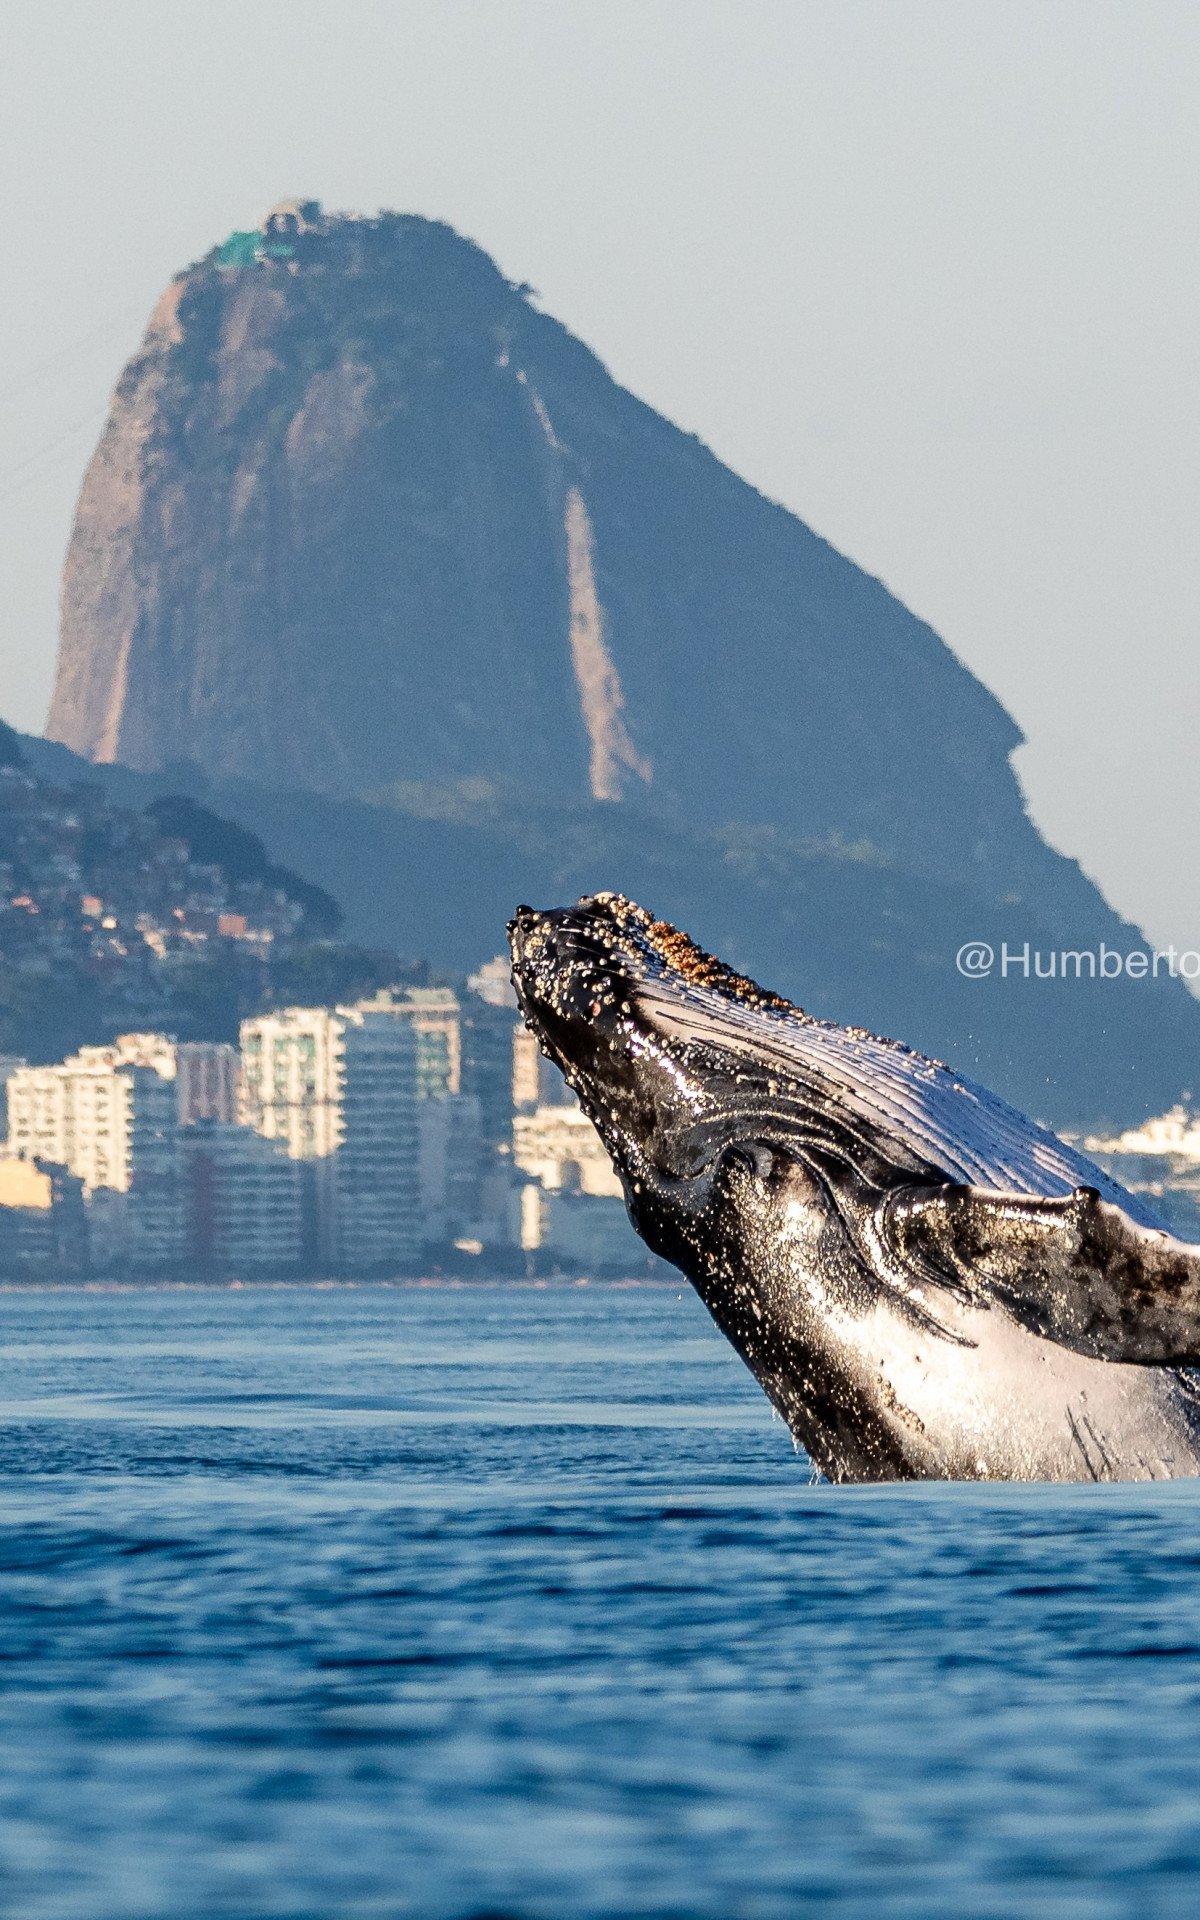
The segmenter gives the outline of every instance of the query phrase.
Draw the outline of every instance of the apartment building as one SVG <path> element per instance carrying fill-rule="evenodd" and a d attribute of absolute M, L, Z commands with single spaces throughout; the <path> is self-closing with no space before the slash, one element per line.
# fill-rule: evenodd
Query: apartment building
<path fill-rule="evenodd" d="M 630 1274 L 643 1271 L 647 1260 L 647 1251 L 634 1232 L 623 1203 L 611 1197 L 601 1197 L 567 1189 L 548 1189 L 532 1180 L 519 1189 L 517 1208 L 520 1247 L 528 1254 L 540 1254 L 569 1267 Z"/>
<path fill-rule="evenodd" d="M 188 1234 L 191 1256 L 201 1269 L 226 1275 L 282 1275 L 298 1272 L 305 1266 L 302 1162 L 290 1156 L 284 1142 L 268 1139 L 244 1126 L 201 1118 L 186 1129 L 181 1141 L 187 1178 Z"/>
<path fill-rule="evenodd" d="M 186 1127 L 201 1121 L 210 1121 L 229 1126 L 237 1121 L 240 1081 L 240 1060 L 238 1049 L 230 1043 L 185 1042 L 174 1045 L 177 1104 L 179 1124 Z"/>
<path fill-rule="evenodd" d="M 36 1161 L 0 1155 L 0 1275 L 28 1279 L 56 1278 L 81 1274 L 88 1264 L 87 1230 L 81 1183 L 60 1166 L 48 1166 Z"/>
<path fill-rule="evenodd" d="M 647 1257 L 627 1217 L 622 1186 L 597 1131 L 570 1093 L 565 1103 L 544 1105 L 513 1115 L 513 1161 L 523 1179 L 516 1198 L 516 1237 L 525 1253 L 543 1254 L 572 1266 L 638 1271 Z"/>
<path fill-rule="evenodd" d="M 239 1119 L 264 1137 L 281 1141 L 292 1158 L 309 1163 L 330 1159 L 340 1144 L 342 1123 L 341 1100 L 341 1044 L 344 1026 L 335 1008 L 290 1008 L 244 1021 L 241 1027 L 241 1079 L 239 1093 Z"/>
<path fill-rule="evenodd" d="M 623 1189 L 596 1129 L 577 1103 L 537 1107 L 532 1113 L 515 1113 L 513 1123 L 514 1161 L 518 1170 L 533 1178 L 548 1190 L 571 1190 L 595 1197 L 623 1199 Z"/>
<path fill-rule="evenodd" d="M 489 1240 L 497 1237 L 484 1216 L 481 1193 L 484 1171 L 479 1102 L 473 1095 L 464 1094 L 420 1101 L 417 1108 L 419 1189 L 424 1239 L 431 1243 L 458 1242 L 484 1234 Z"/>
<path fill-rule="evenodd" d="M 185 1226 L 173 1048 L 163 1035 L 124 1035 L 112 1046 L 86 1047 L 56 1066 L 16 1068 L 8 1080 L 9 1153 L 65 1168 L 80 1181 L 88 1208 L 98 1194 L 122 1196 L 102 1203 L 107 1225 L 102 1244 L 115 1253 L 117 1246 L 135 1269 L 161 1269 L 177 1263 L 185 1251 Z"/>
<path fill-rule="evenodd" d="M 400 1268 L 412 1261 L 422 1241 L 417 1122 L 422 1057 L 418 1030 L 406 1004 L 390 994 L 351 1007 L 289 1009 L 242 1023 L 242 1121 L 267 1139 L 279 1141 L 291 1158 L 302 1163 L 315 1241 L 307 1255 L 342 1272 L 376 1272 Z M 431 1074 L 428 1050 L 424 1057 L 427 1080 Z M 438 1048 L 444 1065 L 450 1049 Z"/>
<path fill-rule="evenodd" d="M 424 1237 L 420 1203 L 418 1151 L 419 1052 L 417 1031 L 409 1020 L 396 1018 L 392 1009 L 367 1005 L 337 1010 L 342 1023 L 341 1058 L 342 1137 L 335 1162 L 332 1255 L 337 1270 L 355 1273 L 386 1272 L 413 1262 Z"/>
<path fill-rule="evenodd" d="M 395 1019 L 410 1023 L 416 1039 L 417 1093 L 420 1100 L 457 1096 L 462 1090 L 461 1008 L 457 996 L 450 988 L 415 988 L 384 990 L 356 1004 L 364 1011 L 389 1012 Z"/>
<path fill-rule="evenodd" d="M 578 1107 L 577 1098 L 566 1082 L 560 1070 L 541 1050 L 533 1033 L 520 1024 L 513 1028 L 511 1036 L 511 1085 L 510 1110 L 518 1114 L 528 1114 L 536 1110 L 559 1107 Z"/>
<path fill-rule="evenodd" d="M 489 1143 L 509 1140 L 513 1107 L 514 1035 L 524 1030 L 511 977 L 511 964 L 507 954 L 495 956 L 467 979 L 467 990 L 461 1005 L 463 1091 L 480 1100 L 482 1138 Z"/>
<path fill-rule="evenodd" d="M 0 1140 L 7 1139 L 8 1122 L 7 1117 L 7 1083 L 12 1074 L 19 1068 L 24 1067 L 27 1063 L 23 1057 L 0 1053 Z"/>

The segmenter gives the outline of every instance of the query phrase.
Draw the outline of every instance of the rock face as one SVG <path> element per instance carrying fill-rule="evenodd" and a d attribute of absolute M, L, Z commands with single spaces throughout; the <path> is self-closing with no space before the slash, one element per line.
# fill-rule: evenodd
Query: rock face
<path fill-rule="evenodd" d="M 1028 819 L 1009 762 L 1017 728 L 932 631 L 864 573 L 613 381 L 589 351 L 449 228 L 411 217 L 331 218 L 298 201 L 229 241 L 172 283 L 123 377 L 82 491 L 64 579 L 61 656 L 47 734 L 105 769 L 105 783 L 193 791 L 343 901 L 353 936 L 465 970 L 495 951 L 517 899 L 550 905 L 603 886 L 641 896 L 753 975 L 823 1014 L 904 1036 L 1051 1119 L 1126 1119 L 1166 1107 L 1197 1080 L 1200 1008 L 1180 981 L 963 980 L 953 957 L 972 938 L 1042 951 L 1141 947 L 1075 865 L 1046 847 Z"/>
<path fill-rule="evenodd" d="M 927 628 L 870 578 L 612 380 L 588 350 L 509 284 L 483 252 L 444 226 L 411 217 L 324 218 L 312 203 L 290 203 L 253 235 L 238 235 L 171 284 L 122 380 L 82 490 L 64 578 L 61 653 L 47 734 L 90 758 L 152 769 L 185 758 L 212 773 L 347 796 L 429 784 L 543 799 L 629 801 L 676 820 L 764 822 L 813 839 L 834 835 L 939 867 L 1012 860 L 1014 839 L 1032 841 L 1006 760 L 1019 738 L 1008 716 Z"/>

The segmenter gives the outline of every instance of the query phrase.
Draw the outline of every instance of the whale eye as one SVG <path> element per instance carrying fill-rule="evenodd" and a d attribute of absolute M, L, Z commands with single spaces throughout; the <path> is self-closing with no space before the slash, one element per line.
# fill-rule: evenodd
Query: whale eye
<path fill-rule="evenodd" d="M 724 1157 L 726 1163 L 740 1163 L 764 1183 L 770 1180 L 776 1164 L 776 1155 L 770 1146 L 760 1141 L 740 1141 L 727 1148 Z"/>

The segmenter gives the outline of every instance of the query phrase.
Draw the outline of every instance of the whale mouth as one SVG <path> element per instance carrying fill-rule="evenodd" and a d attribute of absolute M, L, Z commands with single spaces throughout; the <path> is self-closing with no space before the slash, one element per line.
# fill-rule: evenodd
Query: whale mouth
<path fill-rule="evenodd" d="M 634 999 L 649 970 L 651 916 L 621 896 L 602 894 L 581 899 L 575 907 L 547 912 L 520 905 L 508 929 L 513 962 L 513 978 L 521 1012 L 543 1051 L 558 1066 L 598 1129 L 620 1171 L 627 1171 L 631 1156 L 638 1157 L 660 1118 L 647 1052 L 651 1037 L 637 1017 Z"/>

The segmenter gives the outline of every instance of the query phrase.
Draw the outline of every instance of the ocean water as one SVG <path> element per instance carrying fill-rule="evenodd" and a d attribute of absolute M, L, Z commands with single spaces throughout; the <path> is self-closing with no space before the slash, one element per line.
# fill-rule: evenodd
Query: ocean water
<path fill-rule="evenodd" d="M 809 1484 L 808 1467 L 690 1293 L 679 1287 L 468 1286 L 32 1292 L 0 1293 L 0 1912 L 30 1920 L 529 1916 L 988 1916 L 1149 1916 L 1200 1912 L 1200 1486 L 838 1488 Z"/>

